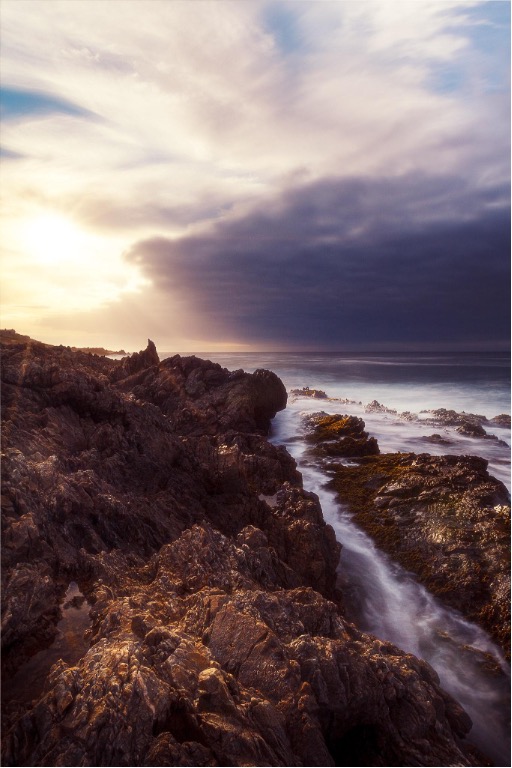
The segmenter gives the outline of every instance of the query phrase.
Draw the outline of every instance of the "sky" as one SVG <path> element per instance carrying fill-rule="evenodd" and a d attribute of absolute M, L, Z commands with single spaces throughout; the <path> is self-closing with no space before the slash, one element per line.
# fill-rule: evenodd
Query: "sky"
<path fill-rule="evenodd" d="M 0 169 L 1 325 L 49 343 L 138 350 L 152 337 L 160 350 L 181 352 L 283 350 L 493 350 L 509 348 L 510 320 L 510 2 L 455 0 L 0 0 Z"/>

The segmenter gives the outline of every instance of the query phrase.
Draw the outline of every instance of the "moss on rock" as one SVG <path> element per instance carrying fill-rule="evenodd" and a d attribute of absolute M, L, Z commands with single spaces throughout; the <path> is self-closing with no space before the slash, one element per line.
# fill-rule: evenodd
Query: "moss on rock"
<path fill-rule="evenodd" d="M 363 420 L 355 416 L 337 414 L 331 415 L 320 413 L 308 417 L 307 422 L 312 429 L 305 439 L 314 447 L 310 450 L 312 454 L 321 457 L 356 457 L 380 454 L 377 441 L 374 437 L 370 437 L 365 430 L 365 424 Z"/>
<path fill-rule="evenodd" d="M 335 475 L 331 483 L 342 503 L 348 505 L 357 523 L 389 554 L 405 568 L 413 572 L 428 589 L 467 617 L 483 626 L 510 656 L 510 547 L 510 509 L 507 492 L 503 484 L 488 475 L 485 461 L 476 457 L 415 455 L 398 453 L 367 457 L 359 460 L 357 466 L 336 466 Z"/>

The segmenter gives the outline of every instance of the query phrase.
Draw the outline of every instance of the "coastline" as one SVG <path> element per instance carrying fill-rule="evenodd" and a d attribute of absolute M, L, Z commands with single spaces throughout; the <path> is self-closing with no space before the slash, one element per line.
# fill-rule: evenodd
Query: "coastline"
<path fill-rule="evenodd" d="M 439 687 L 435 673 L 425 664 L 388 643 L 359 632 L 343 614 L 343 596 L 335 586 L 340 549 L 331 526 L 325 523 L 317 497 L 304 489 L 294 461 L 285 450 L 267 441 L 271 418 L 286 405 L 286 389 L 270 371 L 232 372 L 198 358 L 177 356 L 160 361 L 154 345 L 119 362 L 61 348 L 17 342 L 4 351 L 4 547 L 6 622 L 4 662 L 9 675 L 32 654 L 52 644 L 68 584 L 75 581 L 90 609 L 89 650 L 71 665 L 63 661 L 49 669 L 44 689 L 32 702 L 11 703 L 5 715 L 4 756 L 6 765 L 72 764 L 84 759 L 98 765 L 239 764 L 332 765 L 343 752 L 378 766 L 378 760 L 422 761 L 423 765 L 480 765 L 481 756 L 463 738 L 471 723 L 459 705 Z"/>

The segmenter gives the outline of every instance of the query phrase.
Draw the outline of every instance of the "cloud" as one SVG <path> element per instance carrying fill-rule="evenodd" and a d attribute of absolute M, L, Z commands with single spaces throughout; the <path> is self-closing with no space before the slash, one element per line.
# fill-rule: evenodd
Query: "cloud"
<path fill-rule="evenodd" d="M 317 312 L 316 294 L 329 295 L 329 284 L 316 282 L 315 262 L 343 294 L 343 263 L 351 284 L 362 284 L 361 271 L 382 273 L 376 253 L 381 247 L 391 269 L 397 267 L 391 252 L 401 236 L 408 251 L 415 254 L 414 239 L 455 227 L 462 237 L 472 222 L 485 221 L 508 202 L 510 142 L 507 45 L 498 3 L 446 0 L 442 3 L 376 0 L 242 3 L 237 0 L 183 2 L 124 0 L 91 3 L 87 0 L 3 0 L 0 25 L 3 86 L 16 92 L 43 94 L 47 105 L 73 105 L 73 111 L 58 108 L 20 112 L 3 125 L 2 211 L 13 237 L 6 244 L 10 288 L 28 304 L 37 304 L 41 286 L 53 283 L 51 271 L 31 284 L 30 257 L 15 245 L 40 213 L 59 213 L 83 229 L 104 239 L 114 315 L 127 264 L 119 256 L 128 251 L 171 294 L 180 280 L 188 294 L 188 305 L 155 301 L 155 289 L 143 288 L 140 302 L 158 303 L 173 328 L 179 311 L 184 327 L 232 340 L 231 314 L 223 308 L 227 286 L 244 291 L 243 273 L 264 284 L 270 298 L 257 300 L 284 338 L 296 339 L 291 319 L 296 301 L 309 308 L 308 334 L 312 339 L 331 332 Z M 253 320 L 250 291 L 233 318 L 241 338 L 269 337 L 270 330 Z M 104 290 L 103 270 L 89 269 L 91 296 Z M 390 303 L 394 287 L 371 282 L 374 298 Z M 278 299 L 278 272 L 294 264 L 286 276 L 291 288 Z M 194 288 L 188 260 L 204 270 Z M 196 322 L 204 307 L 211 307 L 210 323 Z M 339 308 L 330 313 L 338 329 L 345 317 Z M 311 285 L 311 300 L 297 283 L 302 276 Z M 203 289 L 206 274 L 211 276 L 209 293 Z"/>
<path fill-rule="evenodd" d="M 289 4 L 222 2 L 172 3 L 155 1 L 150 4 L 119 0 L 115 3 L 74 2 L 72 8 L 65 2 L 6 3 L 3 13 L 3 82 L 9 86 L 34 88 L 102 117 L 103 125 L 92 128 L 85 120 L 74 124 L 72 138 L 65 122 L 40 123 L 33 131 L 6 133 L 10 149 L 56 160 L 73 152 L 77 186 L 102 181 L 117 195 L 120 187 L 136 194 L 140 167 L 151 163 L 150 154 L 158 156 L 164 173 L 158 179 L 153 193 L 161 195 L 177 170 L 181 186 L 175 186 L 175 197 L 198 190 L 198 177 L 185 180 L 177 165 L 199 164 L 206 183 L 227 175 L 252 175 L 267 192 L 284 176 L 301 167 L 312 178 L 320 178 L 338 167 L 345 174 L 400 174 L 413 170 L 430 170 L 434 161 L 444 172 L 470 170 L 474 173 L 509 144 L 506 124 L 490 126 L 485 93 L 446 94 L 429 87 L 429 77 L 439 64 L 481 61 L 472 47 L 462 9 L 475 7 L 475 3 L 334 2 Z M 107 176 L 122 171 L 122 182 L 114 186 Z M 78 145 L 95 151 L 82 162 Z M 25 10 L 21 38 L 18 4 Z M 60 124 L 71 142 L 68 154 Z M 484 141 L 491 129 L 494 143 Z"/>
<path fill-rule="evenodd" d="M 498 189 L 477 194 L 455 178 L 424 179 L 412 176 L 397 180 L 323 180 L 289 192 L 270 204 L 234 221 L 220 222 L 206 235 L 177 239 L 155 238 L 137 243 L 127 257 L 163 290 L 188 302 L 189 312 L 203 327 L 203 334 L 219 335 L 234 327 L 242 340 L 255 344 L 304 347 L 322 344 L 334 348 L 350 343 L 439 342 L 465 343 L 485 339 L 504 340 L 508 335 L 510 220 L 508 208 L 499 204 L 503 191 Z"/>

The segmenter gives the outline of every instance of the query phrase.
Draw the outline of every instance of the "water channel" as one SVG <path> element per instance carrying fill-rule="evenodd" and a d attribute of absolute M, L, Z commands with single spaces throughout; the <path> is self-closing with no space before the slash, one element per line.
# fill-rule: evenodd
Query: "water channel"
<path fill-rule="evenodd" d="M 350 514 L 337 503 L 334 493 L 325 487 L 329 477 L 305 456 L 306 444 L 296 437 L 301 433 L 298 408 L 289 408 L 276 416 L 273 425 L 272 442 L 285 446 L 296 460 L 303 477 L 304 488 L 319 495 L 325 520 L 334 528 L 338 540 L 343 546 L 339 571 L 339 578 L 351 612 L 350 618 L 359 628 L 427 661 L 438 673 L 442 685 L 465 709 L 474 723 L 468 739 L 492 759 L 496 766 L 510 766 L 510 670 L 501 652 L 484 631 L 441 603 L 418 583 L 413 575 L 394 563 L 376 547 L 370 538 L 352 522 Z"/>

